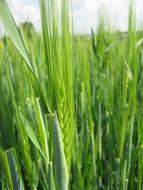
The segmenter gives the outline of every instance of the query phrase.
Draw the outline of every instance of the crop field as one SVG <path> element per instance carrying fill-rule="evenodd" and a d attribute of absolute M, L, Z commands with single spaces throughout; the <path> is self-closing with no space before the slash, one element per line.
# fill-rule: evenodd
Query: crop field
<path fill-rule="evenodd" d="M 72 18 L 69 8 L 69 0 L 59 0 L 60 6 L 57 4 L 57 0 L 39 0 L 39 7 L 40 11 L 42 32 L 40 33 L 36 32 L 32 24 L 28 22 L 17 26 L 9 8 L 5 0 L 0 0 L 0 19 L 7 35 L 1 36 L 0 41 L 0 190 L 143 190 L 143 32 L 136 29 L 136 19 L 133 5 L 131 4 L 129 8 L 128 25 L 128 31 L 124 32 L 114 31 L 106 25 L 103 17 L 99 22 L 96 32 L 91 28 L 91 35 L 84 35 L 76 34 L 73 30 Z"/>

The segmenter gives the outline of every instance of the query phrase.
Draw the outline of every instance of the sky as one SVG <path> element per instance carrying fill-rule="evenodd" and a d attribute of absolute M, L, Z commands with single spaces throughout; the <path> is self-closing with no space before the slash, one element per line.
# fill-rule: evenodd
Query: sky
<path fill-rule="evenodd" d="M 128 12 L 129 0 L 72 0 L 73 19 L 74 21 L 74 29 L 76 32 L 84 34 L 85 33 L 90 33 L 90 28 L 96 29 L 98 22 L 100 16 L 104 14 L 105 18 L 108 20 L 108 24 L 112 26 L 113 28 L 121 30 L 127 30 L 128 24 Z M 7 0 L 7 2 L 13 15 L 15 19 L 17 24 L 24 21 L 28 20 L 33 22 L 37 30 L 40 30 L 40 15 L 39 11 L 38 0 Z M 135 4 L 136 15 L 137 21 L 137 26 L 140 27 L 143 25 L 143 0 L 134 0 Z M 3 29 L 2 28 L 2 24 L 0 22 L 0 33 Z"/>

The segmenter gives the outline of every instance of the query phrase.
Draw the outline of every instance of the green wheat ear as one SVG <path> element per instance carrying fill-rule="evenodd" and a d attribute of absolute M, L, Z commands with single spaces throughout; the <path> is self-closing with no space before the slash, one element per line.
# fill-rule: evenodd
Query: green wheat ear
<path fill-rule="evenodd" d="M 57 111 L 57 114 L 62 135 L 63 146 L 64 152 L 62 152 L 66 160 L 66 164 L 68 169 L 67 175 L 69 177 L 72 152 L 73 137 L 74 129 L 74 121 L 73 87 L 73 79 L 72 56 L 72 43 L 70 25 L 70 21 L 68 13 L 68 0 L 60 0 L 61 5 L 58 15 L 56 11 L 57 9 L 57 1 L 50 3 L 44 0 L 40 0 L 41 19 L 43 34 L 44 43 L 45 59 L 46 64 L 47 68 L 48 79 L 46 91 L 43 87 L 39 79 L 32 66 L 32 63 L 27 49 L 20 34 L 10 11 L 5 1 L 6 0 L 0 0 L 0 15 L 4 24 L 5 28 L 12 40 L 15 46 L 21 55 L 24 60 L 29 71 L 32 73 L 36 80 L 40 91 L 43 96 L 44 103 L 47 107 L 49 112 L 49 105 L 52 112 Z M 48 103 L 46 102 L 48 98 Z"/>
<path fill-rule="evenodd" d="M 68 172 L 70 170 L 71 158 L 72 146 L 72 142 L 73 136 L 72 131 L 71 129 L 73 128 L 72 124 L 73 126 L 72 119 L 70 113 L 70 109 L 68 105 L 67 96 L 66 98 L 66 93 L 64 90 L 61 92 L 61 96 L 59 96 L 58 101 L 58 117 L 60 126 L 62 133 L 62 138 L 64 145 L 64 151 L 65 155 L 68 168 Z"/>
<path fill-rule="evenodd" d="M 45 52 L 45 59 L 47 67 L 48 77 L 48 97 L 51 109 L 52 110 L 57 112 L 58 122 L 59 120 L 59 125 L 61 130 L 65 156 L 68 169 L 70 171 L 71 158 L 73 139 L 74 124 L 73 95 L 73 77 L 72 54 L 72 41 L 71 36 L 70 21 L 68 11 L 68 0 L 60 0 L 60 9 L 57 5 L 57 1 L 52 1 L 52 3 L 48 3 L 44 0 L 40 0 L 41 19 Z"/>

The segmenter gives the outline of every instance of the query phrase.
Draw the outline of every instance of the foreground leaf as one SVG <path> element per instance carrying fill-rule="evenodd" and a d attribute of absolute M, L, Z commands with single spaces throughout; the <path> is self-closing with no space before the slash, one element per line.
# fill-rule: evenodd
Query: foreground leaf
<path fill-rule="evenodd" d="M 62 139 L 61 132 L 58 121 L 56 116 L 54 114 L 53 119 L 53 132 L 52 134 L 53 138 L 54 154 L 55 166 L 56 174 L 57 186 L 59 190 L 68 190 L 68 172 L 64 150 Z"/>
<path fill-rule="evenodd" d="M 3 23 L 5 29 L 8 34 L 11 38 L 11 39 L 13 42 L 15 46 L 27 64 L 29 68 L 32 72 L 34 72 L 31 66 L 30 59 L 28 53 L 26 49 L 23 41 L 21 37 L 20 32 L 19 32 L 15 22 L 13 18 L 9 9 L 5 0 L 0 0 L 0 16 Z"/>

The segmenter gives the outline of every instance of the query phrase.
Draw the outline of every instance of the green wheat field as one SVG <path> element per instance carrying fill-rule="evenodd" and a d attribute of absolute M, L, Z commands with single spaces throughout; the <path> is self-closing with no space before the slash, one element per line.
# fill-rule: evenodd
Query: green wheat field
<path fill-rule="evenodd" d="M 60 6 L 57 5 L 57 0 L 39 0 L 39 6 L 41 18 L 42 33 L 36 32 L 32 24 L 28 22 L 17 26 L 9 8 L 5 0 L 0 0 L 0 17 L 7 35 L 0 37 L 0 190 L 143 190 L 143 31 L 136 30 L 136 18 L 132 2 L 130 3 L 128 21 L 128 32 L 113 31 L 104 20 L 104 17 L 100 19 L 97 29 L 91 29 L 91 35 L 84 35 L 76 34 L 73 30 L 73 21 L 69 7 L 70 1 L 66 0 L 60 0 Z"/>

